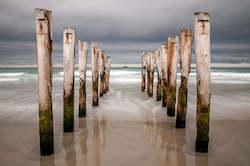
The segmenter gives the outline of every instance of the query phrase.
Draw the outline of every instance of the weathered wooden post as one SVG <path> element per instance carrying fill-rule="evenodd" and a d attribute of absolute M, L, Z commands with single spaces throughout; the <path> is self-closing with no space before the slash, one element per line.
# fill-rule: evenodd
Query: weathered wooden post
<path fill-rule="evenodd" d="M 92 63 L 91 61 L 92 65 L 91 67 L 92 69 L 92 89 L 93 101 L 92 105 L 94 106 L 98 106 L 99 104 L 98 88 L 99 74 L 99 67 L 98 63 L 99 59 L 99 55 L 98 42 L 92 42 L 92 51 L 91 49 Z"/>
<path fill-rule="evenodd" d="M 75 29 L 73 28 L 65 28 L 63 34 L 63 53 L 64 73 L 64 132 L 72 132 L 74 129 L 74 81 L 75 61 Z"/>
<path fill-rule="evenodd" d="M 156 61 L 155 59 L 157 71 L 157 80 L 158 78 L 157 85 L 156 96 L 156 100 L 159 101 L 161 100 L 161 91 L 162 93 L 161 86 L 161 78 L 162 80 L 161 76 L 162 66 L 161 58 L 160 49 L 159 49 L 155 51 L 155 57 Z"/>
<path fill-rule="evenodd" d="M 149 70 L 150 60 L 150 56 L 149 55 L 151 54 L 148 53 L 144 56 L 146 56 L 146 63 L 147 77 L 147 92 L 149 96 L 149 90 L 150 80 L 149 82 L 150 78 Z"/>
<path fill-rule="evenodd" d="M 205 13 L 199 12 L 201 13 L 195 13 L 194 18 L 194 25 L 195 47 L 196 64 L 197 86 L 197 113 L 196 117 L 197 127 L 196 150 L 198 152 L 208 152 L 209 134 L 209 126 L 210 104 L 211 93 L 210 64 L 210 17 L 209 13 Z"/>
<path fill-rule="evenodd" d="M 104 57 L 104 84 L 103 82 L 104 86 L 103 92 L 105 95 L 107 90 L 106 81 L 106 77 L 107 69 L 107 65 Z"/>
<path fill-rule="evenodd" d="M 168 44 L 164 44 L 163 43 L 161 52 L 162 64 L 162 107 L 166 107 L 167 93 L 167 89 L 168 73 L 168 64 L 167 62 L 168 58 L 167 54 L 168 56 Z"/>
<path fill-rule="evenodd" d="M 35 10 L 36 28 L 36 40 L 37 52 L 38 74 L 38 78 L 39 112 L 39 122 L 40 144 L 40 155 L 49 155 L 54 153 L 54 144 L 53 123 L 52 100 L 52 77 L 53 73 L 52 54 L 52 15 L 52 11 L 44 9 L 40 9 L 36 8 Z"/>
<path fill-rule="evenodd" d="M 185 128 L 186 115 L 187 109 L 187 84 L 190 71 L 191 58 L 192 54 L 192 30 L 181 30 L 181 48 L 180 57 L 181 77 L 181 85 L 178 92 L 178 98 L 177 111 L 176 124 L 176 128 Z"/>
<path fill-rule="evenodd" d="M 104 76 L 104 71 L 105 67 L 104 56 L 104 51 L 101 51 L 100 56 L 100 97 L 102 97 L 104 92 L 104 81 L 105 83 Z"/>
<path fill-rule="evenodd" d="M 86 115 L 86 76 L 87 58 L 87 42 L 82 43 L 79 39 L 78 43 L 79 59 L 79 75 L 80 79 L 79 90 L 79 117 L 85 117 Z"/>
<path fill-rule="evenodd" d="M 141 87 L 141 91 L 144 91 L 145 89 L 146 74 L 146 56 L 144 53 L 142 56 L 142 66 L 141 70 L 142 74 L 142 78 Z"/>
<path fill-rule="evenodd" d="M 178 47 L 179 43 L 178 36 L 174 36 L 172 37 L 168 37 L 168 75 L 167 98 L 167 112 L 168 116 L 175 116 L 175 112 L 176 96 L 176 84 L 178 65 L 177 67 L 178 55 Z"/>
<path fill-rule="evenodd" d="M 150 52 L 149 56 L 150 56 L 149 62 L 150 60 L 149 67 L 149 97 L 153 97 L 153 92 L 154 78 L 154 73 L 155 61 L 155 57 L 153 52 Z"/>
<path fill-rule="evenodd" d="M 109 89 L 110 75 L 111 65 L 111 57 L 109 56 L 107 56 L 107 67 L 106 80 L 106 88 L 107 86 L 106 90 L 108 93 Z"/>

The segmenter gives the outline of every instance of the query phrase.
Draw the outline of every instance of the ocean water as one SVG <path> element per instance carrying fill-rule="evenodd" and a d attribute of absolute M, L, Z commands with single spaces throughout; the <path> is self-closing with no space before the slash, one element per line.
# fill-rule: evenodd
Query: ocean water
<path fill-rule="evenodd" d="M 249 84 L 250 82 L 250 68 L 212 68 L 211 71 L 211 83 L 236 84 L 240 83 L 243 84 Z M 38 77 L 37 74 L 37 69 L 35 68 L 0 68 L 0 85 L 2 81 L 3 82 L 18 81 L 23 81 L 32 80 L 36 81 Z M 142 81 L 141 80 L 141 69 L 139 68 L 124 68 L 120 67 L 122 68 L 112 68 L 111 71 L 111 77 L 112 81 L 117 82 L 125 82 L 129 83 L 133 82 L 133 83 Z M 63 69 L 61 68 L 54 68 L 53 75 L 53 79 L 56 80 L 63 80 Z M 190 84 L 191 83 L 195 83 L 196 81 L 196 72 L 195 68 L 192 68 L 191 71 L 189 79 Z M 87 71 L 87 79 L 91 80 L 91 71 L 89 68 Z M 77 68 L 76 67 L 75 74 L 75 79 L 78 80 L 79 78 L 79 73 Z M 178 70 L 178 83 L 180 80 L 180 70 Z M 157 78 L 156 71 L 155 69 L 155 79 Z"/>

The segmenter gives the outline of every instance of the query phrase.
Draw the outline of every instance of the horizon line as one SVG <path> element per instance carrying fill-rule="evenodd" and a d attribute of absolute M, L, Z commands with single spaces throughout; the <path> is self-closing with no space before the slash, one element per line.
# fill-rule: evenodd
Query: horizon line
<path fill-rule="evenodd" d="M 250 63 L 211 63 L 211 68 L 250 68 Z M 0 68 L 35 68 L 38 66 L 36 65 L 10 65 L 6 64 L 8 65 L 0 65 Z M 114 68 L 118 67 L 131 68 L 140 68 L 141 66 L 141 64 L 111 64 L 111 67 Z M 63 68 L 63 64 L 55 64 L 54 63 L 53 68 Z M 191 68 L 195 68 L 196 66 L 196 64 L 194 62 L 192 65 L 191 63 Z M 91 67 L 91 64 L 87 64 L 87 67 Z M 78 64 L 77 64 L 74 66 L 78 68 Z M 179 63 L 178 66 L 179 67 L 180 67 Z"/>

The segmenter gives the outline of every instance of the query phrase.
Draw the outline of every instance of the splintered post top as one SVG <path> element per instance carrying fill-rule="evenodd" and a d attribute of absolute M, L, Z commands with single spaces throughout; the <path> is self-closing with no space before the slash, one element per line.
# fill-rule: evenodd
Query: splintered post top
<path fill-rule="evenodd" d="M 98 48 L 99 46 L 98 42 L 92 42 L 91 45 L 92 48 Z"/>
<path fill-rule="evenodd" d="M 198 19 L 198 21 L 209 21 L 210 19 L 210 14 L 206 12 L 196 12 L 195 15 L 196 19 Z"/>

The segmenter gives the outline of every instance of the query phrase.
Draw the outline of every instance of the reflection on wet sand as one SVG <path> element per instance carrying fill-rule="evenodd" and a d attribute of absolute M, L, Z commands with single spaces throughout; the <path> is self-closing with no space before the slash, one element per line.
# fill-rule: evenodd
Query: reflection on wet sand
<path fill-rule="evenodd" d="M 200 165 L 204 166 L 208 166 L 208 154 L 207 153 L 203 154 L 199 153 L 196 153 L 195 156 L 195 166 L 200 166 Z"/>
<path fill-rule="evenodd" d="M 185 165 L 185 156 L 182 150 L 182 149 L 185 144 L 186 143 L 182 140 L 180 141 L 176 138 L 176 134 L 172 134 L 176 131 L 173 131 L 170 127 L 171 125 L 167 123 L 161 122 L 146 121 L 143 125 L 144 125 L 144 131 L 146 138 L 149 143 L 155 147 L 155 151 L 157 156 L 159 156 L 164 159 L 164 164 L 170 165 Z M 184 135 L 184 139 L 185 141 L 185 137 Z"/>
<path fill-rule="evenodd" d="M 149 143 L 154 146 L 156 155 L 163 159 L 163 161 L 162 165 L 170 165 L 168 166 L 176 165 L 181 166 L 190 165 L 194 166 L 204 165 L 208 165 L 208 154 L 204 154 L 193 152 L 193 150 L 188 147 L 186 137 L 186 132 L 188 132 L 188 128 L 187 131 L 182 129 L 175 129 L 175 126 L 171 123 L 173 122 L 165 122 L 153 119 L 147 118 L 146 116 L 146 120 L 147 121 L 143 122 L 143 128 L 145 137 L 148 143 Z M 184 147 L 186 147 L 186 150 L 190 152 L 184 154 Z"/>
<path fill-rule="evenodd" d="M 86 118 L 80 118 L 79 121 L 79 128 L 84 131 L 82 132 L 80 137 L 81 139 L 80 144 L 82 156 L 82 159 L 80 160 L 81 164 L 81 165 L 86 166 L 88 165 L 87 155 L 88 151 L 87 142 L 88 136 L 88 132 Z"/>
<path fill-rule="evenodd" d="M 13 112 L 10 119 L 1 120 L 0 131 L 1 129 L 0 144 L 0 165 L 16 165 L 35 166 L 39 165 L 44 166 L 50 165 L 55 166 L 75 165 L 92 166 L 121 166 L 125 165 L 134 166 L 142 165 L 147 166 L 184 165 L 188 166 L 219 165 L 249 165 L 250 160 L 249 158 L 250 146 L 248 129 L 250 116 L 248 109 L 250 105 L 248 104 L 249 94 L 245 89 L 250 89 L 250 85 L 239 85 L 235 86 L 229 85 L 214 85 L 216 91 L 212 98 L 213 104 L 211 118 L 211 137 L 209 151 L 207 154 L 195 153 L 196 126 L 195 115 L 196 106 L 195 89 L 192 85 L 190 90 L 187 117 L 187 125 L 185 129 L 175 129 L 175 118 L 169 118 L 166 114 L 166 109 L 162 109 L 161 103 L 155 101 L 155 98 L 148 98 L 146 93 L 142 94 L 138 91 L 140 87 L 133 83 L 129 84 L 118 84 L 112 84 L 110 91 L 102 100 L 99 107 L 92 107 L 92 98 L 88 96 L 88 110 L 86 118 L 75 118 L 76 125 L 75 132 L 64 134 L 62 128 L 63 117 L 62 106 L 62 92 L 60 86 L 56 86 L 54 92 L 55 107 L 53 111 L 55 119 L 54 131 L 55 137 L 55 153 L 47 157 L 40 157 L 39 146 L 39 141 L 38 114 L 31 111 L 27 111 L 27 106 L 30 102 L 29 100 L 20 102 L 17 100 L 15 106 L 24 102 L 26 106 L 18 107 L 17 112 Z M 23 94 L 21 84 L 12 84 L 18 92 L 18 94 Z M 9 107 L 13 109 L 8 109 L 0 115 L 7 116 L 7 112 L 15 111 L 15 107 Z M 238 98 L 241 109 L 233 103 Z M 90 92 L 92 87 L 88 83 Z M 30 97 L 32 93 L 26 93 Z M 25 85 L 29 87 L 30 83 Z M 30 110 L 38 110 L 34 108 Z"/>
<path fill-rule="evenodd" d="M 94 166 L 100 166 L 101 164 L 101 155 L 102 151 L 105 147 L 106 141 L 106 137 L 105 133 L 106 129 L 106 121 L 104 117 L 99 117 L 94 115 L 92 123 L 93 125 L 93 139 L 92 137 L 93 143 L 93 148 Z"/>
<path fill-rule="evenodd" d="M 55 163 L 55 156 L 53 155 L 49 156 L 41 156 L 40 159 L 40 166 L 49 166 L 47 165 L 52 166 L 56 166 Z"/>
<path fill-rule="evenodd" d="M 102 140 L 101 144 L 101 148 L 104 149 L 106 144 L 106 134 L 105 136 L 107 122 L 106 121 L 104 117 L 103 117 L 100 123 L 101 125 L 101 142 Z"/>
<path fill-rule="evenodd" d="M 65 162 L 67 166 L 75 166 L 76 164 L 76 155 L 75 148 L 74 133 L 64 133 L 63 140 L 63 144 L 65 155 Z"/>
<path fill-rule="evenodd" d="M 93 144 L 94 148 L 93 149 L 94 154 L 93 155 L 95 159 L 94 162 L 94 166 L 100 166 L 100 162 L 101 158 L 99 157 L 101 157 L 100 154 L 101 156 L 100 151 L 100 140 L 99 127 L 99 123 L 98 118 L 97 120 L 95 116 L 93 123 Z"/>

